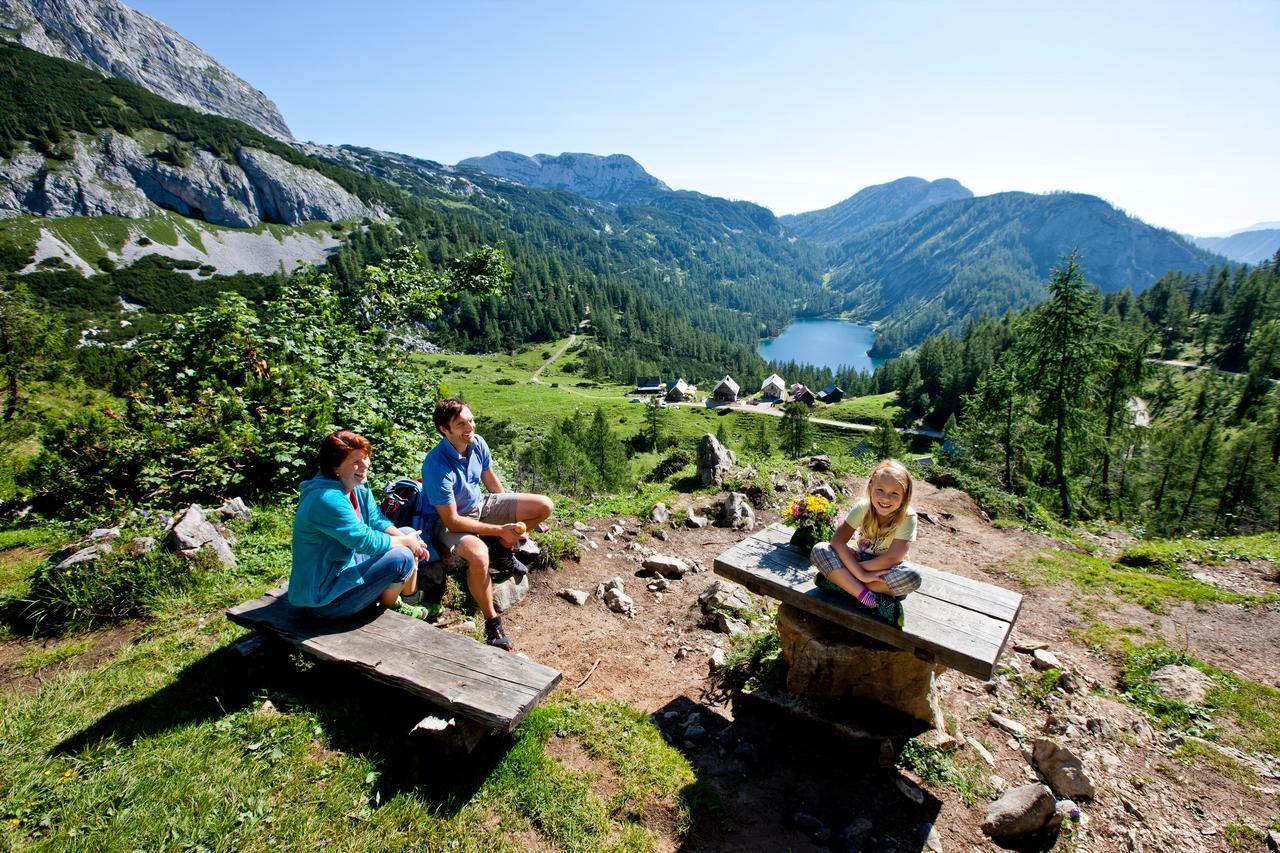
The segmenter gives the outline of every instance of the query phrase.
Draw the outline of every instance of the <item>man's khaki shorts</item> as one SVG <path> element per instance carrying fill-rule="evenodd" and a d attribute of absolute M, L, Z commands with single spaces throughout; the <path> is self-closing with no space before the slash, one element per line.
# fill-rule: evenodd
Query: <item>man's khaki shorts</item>
<path fill-rule="evenodd" d="M 485 523 L 499 525 L 514 523 L 517 519 L 516 514 L 519 494 L 510 492 L 484 495 L 479 503 L 460 515 Z M 440 544 L 441 553 L 453 554 L 455 549 L 464 537 L 472 534 L 449 531 L 438 517 L 434 529 L 435 540 Z"/>

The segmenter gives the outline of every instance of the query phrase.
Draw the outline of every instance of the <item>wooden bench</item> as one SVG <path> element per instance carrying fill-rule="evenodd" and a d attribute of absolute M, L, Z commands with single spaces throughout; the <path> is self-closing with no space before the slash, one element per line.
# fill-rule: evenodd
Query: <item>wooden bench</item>
<path fill-rule="evenodd" d="M 900 629 L 846 596 L 817 588 L 812 580 L 817 570 L 809 563 L 809 555 L 789 543 L 793 530 L 775 523 L 746 538 L 716 558 L 713 571 L 752 590 L 899 649 L 913 652 L 918 659 L 945 666 L 986 681 L 991 677 L 1018 616 L 1023 599 L 1020 594 L 989 584 L 914 564 L 923 577 L 921 588 L 904 599 L 905 623 Z"/>
<path fill-rule="evenodd" d="M 353 666 L 371 677 L 420 696 L 447 713 L 451 713 L 491 730 L 510 732 L 562 680 L 561 672 L 399 613 L 381 608 L 346 622 L 319 623 L 288 603 L 283 587 L 227 610 L 228 619 L 264 634 L 277 636 L 317 659 Z M 419 726 L 427 730 L 433 726 L 426 721 Z"/>

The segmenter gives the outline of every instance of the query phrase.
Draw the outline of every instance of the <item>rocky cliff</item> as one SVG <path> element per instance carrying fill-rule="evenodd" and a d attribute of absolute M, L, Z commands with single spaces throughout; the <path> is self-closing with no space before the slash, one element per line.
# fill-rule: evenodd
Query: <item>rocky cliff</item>
<path fill-rule="evenodd" d="M 594 200 L 617 204 L 646 200 L 655 193 L 670 190 L 663 182 L 646 172 L 640 164 L 629 156 L 620 154 L 605 156 L 582 153 L 564 153 L 558 156 L 539 154 L 532 157 L 508 151 L 501 151 L 490 155 L 465 159 L 458 166 L 477 170 L 539 188 L 565 190 Z"/>
<path fill-rule="evenodd" d="M 264 95 L 171 28 L 114 0 L 0 0 L 0 34 L 47 55 L 71 60 L 107 75 L 127 79 L 166 99 L 205 112 L 239 120 L 274 137 L 291 141 L 292 135 L 277 107 Z"/>
<path fill-rule="evenodd" d="M 158 207 L 223 226 L 250 227 L 265 222 L 295 225 L 314 220 L 332 221 L 362 217 L 385 218 L 384 212 L 374 209 L 324 175 L 289 163 L 275 154 L 246 147 L 238 149 L 235 163 L 224 162 L 205 150 L 192 149 L 181 165 L 164 159 L 132 137 L 107 129 L 96 136 L 80 135 L 70 145 L 70 156 L 64 160 L 48 159 L 28 146 L 9 161 L 0 162 L 0 218 L 27 213 L 51 217 L 112 215 L 133 218 L 150 215 Z"/>

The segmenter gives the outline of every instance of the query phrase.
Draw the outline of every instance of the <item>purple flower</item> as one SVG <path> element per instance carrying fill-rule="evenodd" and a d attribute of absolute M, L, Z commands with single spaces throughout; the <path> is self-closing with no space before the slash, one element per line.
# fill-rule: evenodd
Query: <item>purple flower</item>
<path fill-rule="evenodd" d="M 1070 816 L 1072 820 L 1080 820 L 1082 813 L 1078 807 L 1072 807 L 1070 811 Z"/>

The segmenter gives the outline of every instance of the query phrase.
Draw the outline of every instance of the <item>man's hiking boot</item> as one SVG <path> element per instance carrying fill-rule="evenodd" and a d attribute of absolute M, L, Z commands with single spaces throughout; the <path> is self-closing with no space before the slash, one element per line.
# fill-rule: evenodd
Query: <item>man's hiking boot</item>
<path fill-rule="evenodd" d="M 491 620 L 485 619 L 485 637 L 488 644 L 507 651 L 514 651 L 514 645 L 507 633 L 500 616 Z"/>
<path fill-rule="evenodd" d="M 496 575 L 521 574 L 528 574 L 528 569 L 515 555 L 513 549 L 506 547 L 498 537 L 481 537 L 486 543 L 488 547 L 490 564 L 490 573 Z"/>

